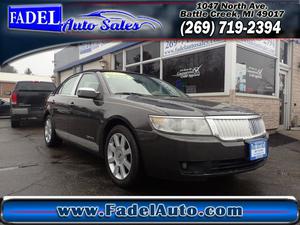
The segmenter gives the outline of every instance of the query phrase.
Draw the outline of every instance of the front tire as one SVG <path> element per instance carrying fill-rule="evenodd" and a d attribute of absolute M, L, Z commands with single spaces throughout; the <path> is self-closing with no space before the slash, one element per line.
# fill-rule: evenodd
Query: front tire
<path fill-rule="evenodd" d="M 46 118 L 44 125 L 44 138 L 45 142 L 48 147 L 54 147 L 60 145 L 62 141 L 61 140 L 56 134 L 53 124 L 52 118 L 49 114 Z"/>
<path fill-rule="evenodd" d="M 132 186 L 138 182 L 140 177 L 141 171 L 139 152 L 137 144 L 130 130 L 124 126 L 118 125 L 114 127 L 109 133 L 106 140 L 105 149 L 104 156 L 105 154 L 105 164 L 108 172 L 113 182 L 122 187 L 127 188 Z"/>
<path fill-rule="evenodd" d="M 20 127 L 20 121 L 16 120 L 11 120 L 11 127 L 14 128 Z"/>

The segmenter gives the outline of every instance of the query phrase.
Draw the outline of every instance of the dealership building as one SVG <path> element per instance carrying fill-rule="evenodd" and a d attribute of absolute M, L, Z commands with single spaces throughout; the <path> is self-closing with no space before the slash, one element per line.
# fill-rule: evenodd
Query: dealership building
<path fill-rule="evenodd" d="M 300 126 L 300 40 L 287 40 L 265 39 L 267 40 L 213 41 L 171 41 L 149 42 L 96 42 L 67 47 L 55 54 L 55 77 L 58 84 L 62 82 L 74 73 L 90 69 L 112 69 L 137 72 L 162 79 L 172 84 L 187 94 L 194 98 L 216 101 L 247 107 L 263 115 L 267 130 L 288 129 Z"/>

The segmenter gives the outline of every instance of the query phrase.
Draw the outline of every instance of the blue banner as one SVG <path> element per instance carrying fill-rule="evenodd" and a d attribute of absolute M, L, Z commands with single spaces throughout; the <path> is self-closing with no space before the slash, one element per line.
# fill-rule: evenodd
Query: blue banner
<path fill-rule="evenodd" d="M 94 198 L 49 198 L 44 197 L 38 198 L 6 197 L 2 203 L 2 220 L 6 223 L 76 223 L 84 222 L 93 223 L 139 223 L 143 222 L 160 223 L 210 223 L 214 222 L 227 223 L 294 223 L 298 221 L 298 210 L 297 201 L 292 197 L 263 197 L 231 198 L 227 197 L 213 198 L 191 198 L 146 197 Z"/>
<path fill-rule="evenodd" d="M 68 43 L 81 42 L 98 39 L 107 40 L 134 41 L 172 39 L 198 39 L 249 38 L 296 38 L 300 37 L 299 28 L 299 0 L 284 1 L 284 5 L 280 0 L 255 2 L 201 1 L 188 0 L 182 1 L 170 1 L 166 0 L 158 1 L 153 0 L 143 1 L 97 1 L 61 0 L 57 5 L 50 0 L 38 1 L 10 0 L 8 1 L 0 1 L 0 33 L 0 47 L 1 51 L 0 64 L 4 64 L 26 52 L 41 48 L 47 48 Z"/>
<path fill-rule="evenodd" d="M 8 6 L 8 28 L 11 29 L 29 30 L 59 32 L 61 31 L 62 13 L 62 5 L 58 4 L 52 5 L 44 4 L 46 5 L 16 5 Z"/>

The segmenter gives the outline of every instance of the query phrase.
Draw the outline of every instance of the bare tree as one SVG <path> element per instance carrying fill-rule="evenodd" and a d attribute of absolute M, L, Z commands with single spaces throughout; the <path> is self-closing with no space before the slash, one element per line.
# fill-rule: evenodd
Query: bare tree
<path fill-rule="evenodd" d="M 31 69 L 29 68 L 28 68 L 23 72 L 26 74 L 31 75 L 32 73 Z"/>

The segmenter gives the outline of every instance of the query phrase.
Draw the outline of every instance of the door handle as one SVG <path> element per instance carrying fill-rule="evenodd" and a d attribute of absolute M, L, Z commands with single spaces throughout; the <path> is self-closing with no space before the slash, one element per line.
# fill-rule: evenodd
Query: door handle
<path fill-rule="evenodd" d="M 74 102 L 71 102 L 70 105 L 74 105 Z"/>

